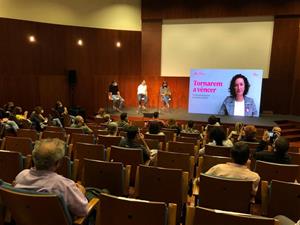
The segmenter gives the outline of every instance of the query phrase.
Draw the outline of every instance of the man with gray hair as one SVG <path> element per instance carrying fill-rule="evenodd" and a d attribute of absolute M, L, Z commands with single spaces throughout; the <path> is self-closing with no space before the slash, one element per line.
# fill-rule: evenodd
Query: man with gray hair
<path fill-rule="evenodd" d="M 85 191 L 84 187 L 80 185 L 69 179 L 57 174 L 55 171 L 59 166 L 61 160 L 65 154 L 65 144 L 62 140 L 56 139 L 44 139 L 36 142 L 32 155 L 35 166 L 30 169 L 26 169 L 22 171 L 17 175 L 15 179 L 14 184 L 16 188 L 20 188 L 34 190 L 38 192 L 47 192 L 56 194 L 62 196 L 68 208 L 72 215 L 77 216 L 83 216 L 87 215 L 87 207 L 88 201 L 84 195 Z"/>

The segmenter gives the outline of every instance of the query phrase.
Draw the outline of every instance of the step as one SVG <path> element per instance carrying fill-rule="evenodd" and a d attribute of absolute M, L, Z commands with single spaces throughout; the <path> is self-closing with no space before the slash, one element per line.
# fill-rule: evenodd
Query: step
<path fill-rule="evenodd" d="M 281 133 L 283 133 L 281 134 L 285 136 L 288 135 L 294 135 L 299 134 L 300 136 L 300 129 L 294 128 L 291 128 L 287 129 L 282 129 Z"/>
<path fill-rule="evenodd" d="M 300 141 L 300 134 L 296 135 L 281 135 L 284 137 L 290 141 L 288 142 L 291 142 Z"/>

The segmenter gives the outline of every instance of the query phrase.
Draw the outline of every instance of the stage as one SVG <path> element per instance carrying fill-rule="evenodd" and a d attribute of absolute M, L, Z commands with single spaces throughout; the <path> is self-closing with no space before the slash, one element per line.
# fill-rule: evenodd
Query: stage
<path fill-rule="evenodd" d="M 190 120 L 203 122 L 207 122 L 207 120 L 210 115 L 202 114 L 192 114 L 187 112 L 187 110 L 181 109 L 172 109 L 168 112 L 155 109 L 157 108 L 150 108 L 145 111 L 145 115 L 137 112 L 137 108 L 126 108 L 122 111 L 128 113 L 129 120 L 144 120 L 142 119 L 148 120 L 147 113 L 150 117 L 152 112 L 159 111 L 159 118 L 164 119 L 168 119 L 172 118 L 179 121 L 186 121 Z M 271 114 L 266 115 L 262 115 L 259 117 L 250 117 L 228 116 L 221 116 L 215 115 L 221 118 L 221 123 L 228 124 L 233 124 L 236 122 L 241 121 L 246 124 L 252 124 L 257 126 L 266 127 L 272 127 L 277 125 L 276 121 L 281 121 L 285 120 L 290 121 L 300 122 L 300 116 L 289 115 Z M 120 113 L 118 112 L 109 112 L 116 120 Z"/>

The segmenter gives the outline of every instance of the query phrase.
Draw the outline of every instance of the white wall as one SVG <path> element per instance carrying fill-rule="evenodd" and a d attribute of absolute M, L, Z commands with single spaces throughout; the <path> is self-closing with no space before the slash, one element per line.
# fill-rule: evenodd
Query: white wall
<path fill-rule="evenodd" d="M 187 20 L 169 20 L 163 22 L 162 31 L 162 51 L 161 76 L 189 76 L 191 69 L 264 69 L 264 78 L 268 77 L 272 43 L 274 21 L 272 17 L 264 18 L 248 17 L 246 18 L 231 18 L 209 19 Z"/>
<path fill-rule="evenodd" d="M 0 0 L 0 17 L 34 21 L 39 22 L 68 25 L 88 27 L 111 29 L 141 31 L 141 0 Z"/>

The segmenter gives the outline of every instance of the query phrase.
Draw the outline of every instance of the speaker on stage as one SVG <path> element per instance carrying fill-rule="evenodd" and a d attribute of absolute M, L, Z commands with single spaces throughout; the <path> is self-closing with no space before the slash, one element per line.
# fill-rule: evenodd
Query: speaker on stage
<path fill-rule="evenodd" d="M 154 117 L 154 113 L 146 112 L 148 113 L 143 113 L 143 117 L 148 118 L 153 118 Z"/>
<path fill-rule="evenodd" d="M 68 70 L 68 81 L 69 85 L 75 85 L 77 82 L 77 71 L 75 70 Z"/>

